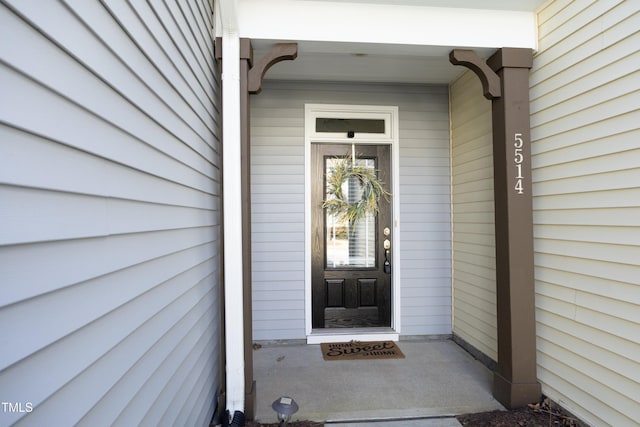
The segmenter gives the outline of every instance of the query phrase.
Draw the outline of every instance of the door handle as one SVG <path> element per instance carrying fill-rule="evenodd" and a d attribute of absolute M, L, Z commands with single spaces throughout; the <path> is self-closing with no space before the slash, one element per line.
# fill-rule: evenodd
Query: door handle
<path fill-rule="evenodd" d="M 385 253 L 385 258 L 383 266 L 384 271 L 387 275 L 391 273 L 391 264 L 389 259 L 390 255 L 390 250 L 391 244 L 389 240 L 385 239 L 383 243 L 383 246 L 385 250 L 384 255 Z"/>

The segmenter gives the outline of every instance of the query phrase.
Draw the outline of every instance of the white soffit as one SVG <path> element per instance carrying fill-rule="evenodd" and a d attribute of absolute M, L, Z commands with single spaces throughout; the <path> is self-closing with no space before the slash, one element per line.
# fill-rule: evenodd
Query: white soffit
<path fill-rule="evenodd" d="M 265 75 L 267 79 L 317 80 L 443 84 L 451 81 L 465 69 L 449 64 L 448 55 L 453 48 L 466 48 L 475 50 L 480 56 L 487 57 L 499 47 L 537 48 L 537 30 L 535 12 L 522 9 L 522 3 L 532 8 L 542 0 L 528 0 L 521 2 L 519 10 L 489 9 L 485 7 L 506 7 L 520 2 L 501 0 L 472 1 L 468 0 L 403 0 L 396 2 L 385 0 L 362 1 L 358 0 L 237 0 L 237 11 L 240 36 L 252 39 L 256 58 L 260 56 L 274 43 L 292 41 L 298 42 L 298 59 L 277 64 Z M 483 8 L 470 9 L 461 6 L 482 2 Z M 447 3 L 451 7 L 432 7 Z"/>

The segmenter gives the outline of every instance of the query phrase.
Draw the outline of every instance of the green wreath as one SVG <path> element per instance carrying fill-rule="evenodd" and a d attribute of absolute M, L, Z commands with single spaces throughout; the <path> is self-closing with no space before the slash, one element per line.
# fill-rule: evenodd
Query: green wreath
<path fill-rule="evenodd" d="M 327 196 L 322 205 L 331 214 L 337 216 L 338 220 L 348 222 L 352 226 L 369 214 L 375 215 L 379 209 L 379 201 L 382 196 L 388 200 L 391 195 L 384 187 L 384 183 L 378 178 L 374 169 L 358 165 L 352 160 L 351 155 L 341 158 L 337 158 L 337 161 L 331 169 L 327 177 Z M 360 199 L 350 203 L 347 199 L 342 188 L 344 183 L 356 178 L 362 190 Z"/>

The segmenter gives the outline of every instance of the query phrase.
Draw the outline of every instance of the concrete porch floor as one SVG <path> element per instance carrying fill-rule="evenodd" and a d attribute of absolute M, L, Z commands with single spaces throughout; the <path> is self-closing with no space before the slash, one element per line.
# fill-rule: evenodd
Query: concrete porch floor
<path fill-rule="evenodd" d="M 428 341 L 401 341 L 397 344 L 405 355 L 404 359 L 356 361 L 324 361 L 318 345 L 265 345 L 254 351 L 254 378 L 257 382 L 257 401 L 256 420 L 264 423 L 275 422 L 275 414 L 271 407 L 272 402 L 281 396 L 292 396 L 301 408 L 292 420 L 310 420 L 330 423 L 375 420 L 394 420 L 424 418 L 439 418 L 443 422 L 429 425 L 460 425 L 450 416 L 467 413 L 481 412 L 505 408 L 491 394 L 492 374 L 487 368 L 451 340 L 432 340 Z"/>

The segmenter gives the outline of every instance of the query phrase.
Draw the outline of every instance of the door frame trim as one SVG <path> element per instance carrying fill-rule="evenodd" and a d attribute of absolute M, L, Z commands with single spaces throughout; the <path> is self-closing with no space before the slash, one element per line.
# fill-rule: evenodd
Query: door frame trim
<path fill-rule="evenodd" d="M 305 331 L 309 345 L 325 342 L 347 342 L 353 340 L 398 340 L 401 329 L 400 249 L 399 154 L 399 122 L 397 106 L 349 105 L 341 104 L 305 104 L 305 145 L 304 149 L 305 175 Z M 329 331 L 312 328 L 311 246 L 311 147 L 312 143 L 359 144 L 390 145 L 391 157 L 391 188 L 392 198 L 391 207 L 392 229 L 392 260 L 393 272 L 391 280 L 391 328 L 344 329 Z M 378 119 L 386 120 L 385 134 L 357 134 L 350 138 L 343 134 L 321 133 L 315 132 L 315 122 L 317 117 Z"/>

